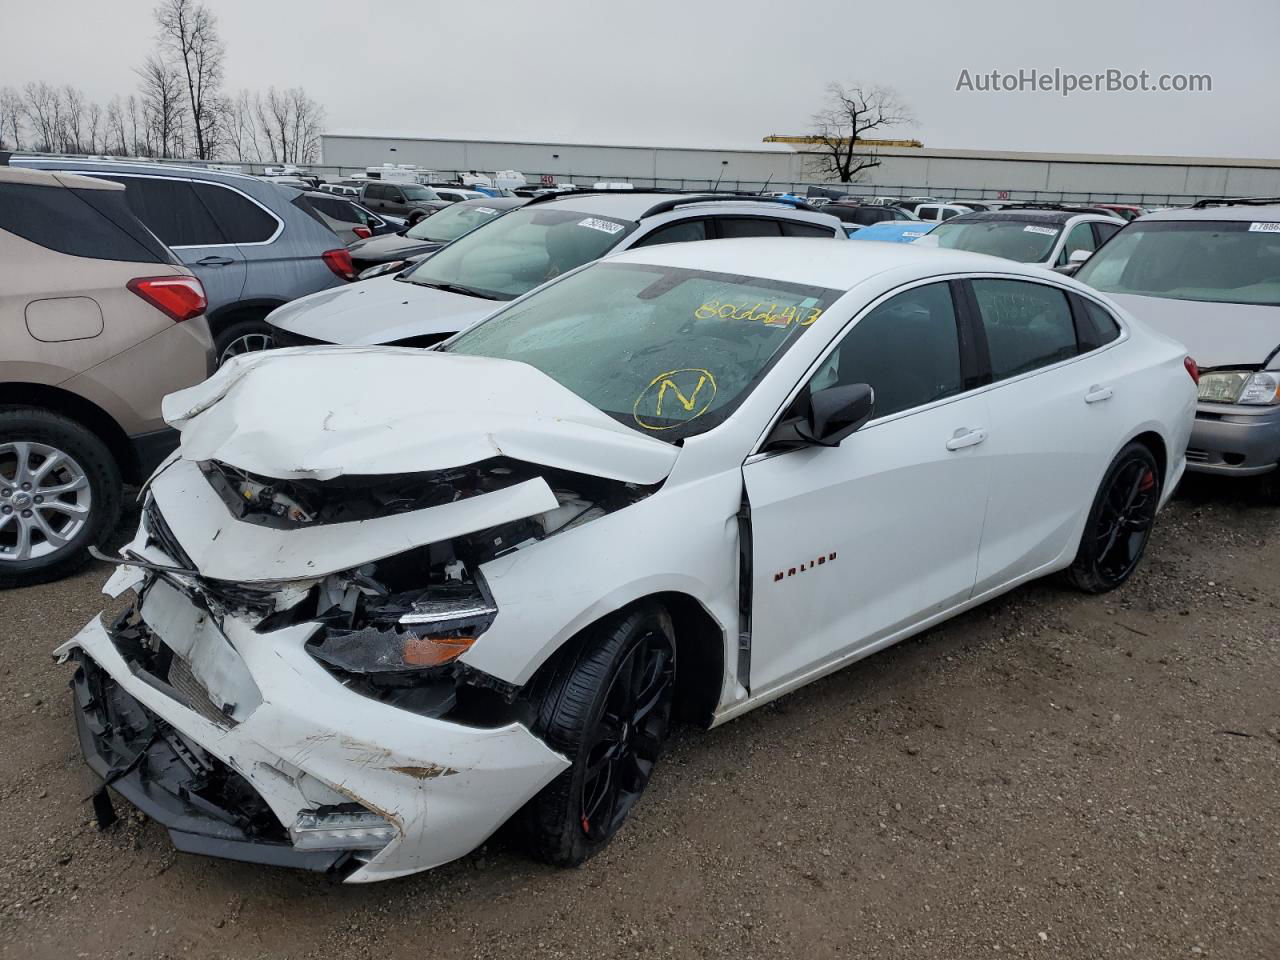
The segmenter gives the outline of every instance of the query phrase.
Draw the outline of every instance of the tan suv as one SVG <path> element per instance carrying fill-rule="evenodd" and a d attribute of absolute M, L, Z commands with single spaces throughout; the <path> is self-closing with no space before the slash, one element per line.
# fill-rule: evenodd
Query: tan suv
<path fill-rule="evenodd" d="M 8 167 L 0 153 L 0 418 L 0 586 L 30 584 L 60 577 L 85 561 L 89 545 L 103 545 L 119 519 L 123 482 L 139 483 L 174 446 L 178 437 L 161 419 L 160 404 L 163 395 L 203 380 L 213 369 L 213 349 L 205 317 L 205 295 L 200 283 L 127 208 L 123 186 L 102 180 Z"/>

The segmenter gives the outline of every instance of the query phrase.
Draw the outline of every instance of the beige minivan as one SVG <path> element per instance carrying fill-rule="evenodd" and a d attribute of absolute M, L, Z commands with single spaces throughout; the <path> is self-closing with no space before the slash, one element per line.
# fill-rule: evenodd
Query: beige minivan
<path fill-rule="evenodd" d="M 204 314 L 206 303 L 202 285 L 127 208 L 124 187 L 104 180 L 9 167 L 0 153 L 0 587 L 54 580 L 85 562 L 90 545 L 104 546 L 120 518 L 123 483 L 139 483 L 176 444 L 177 435 L 160 418 L 162 396 L 205 379 L 213 369 L 213 349 Z"/>

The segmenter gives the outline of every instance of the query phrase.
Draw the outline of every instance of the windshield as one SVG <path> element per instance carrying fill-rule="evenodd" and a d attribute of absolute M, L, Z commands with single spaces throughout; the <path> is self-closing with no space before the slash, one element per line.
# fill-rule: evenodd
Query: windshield
<path fill-rule="evenodd" d="M 407 200 L 413 201 L 428 200 L 436 200 L 440 198 L 434 190 L 420 185 L 412 184 L 397 184 L 404 194 Z"/>
<path fill-rule="evenodd" d="M 405 236 L 412 239 L 433 242 L 447 243 L 491 219 L 502 211 L 493 207 L 482 204 L 475 205 L 468 203 L 453 205 L 421 221 L 406 232 Z"/>
<path fill-rule="evenodd" d="M 638 431 L 672 442 L 703 432 L 723 421 L 743 400 L 777 358 L 841 295 L 841 291 L 750 277 L 671 267 L 603 262 L 591 266 L 502 311 L 457 337 L 444 349 L 463 354 L 515 360 L 534 366 L 602 411 Z"/>
<path fill-rule="evenodd" d="M 559 205 L 517 209 L 487 224 L 484 229 L 460 238 L 429 257 L 405 277 L 406 281 L 421 285 L 453 288 L 458 292 L 500 300 L 511 300 L 552 278 L 601 257 L 635 227 L 634 223 L 569 211 Z"/>
<path fill-rule="evenodd" d="M 936 239 L 937 246 L 996 256 L 1024 263 L 1041 263 L 1049 258 L 1062 228 L 1062 224 L 1042 223 L 1030 223 L 1020 220 L 982 220 L 978 221 L 954 221 L 940 224 L 930 232 L 929 236 Z"/>
<path fill-rule="evenodd" d="M 1075 277 L 1103 292 L 1187 300 L 1280 306 L 1280 223 L 1236 221 L 1137 221 L 1124 228 L 1083 265 Z"/>

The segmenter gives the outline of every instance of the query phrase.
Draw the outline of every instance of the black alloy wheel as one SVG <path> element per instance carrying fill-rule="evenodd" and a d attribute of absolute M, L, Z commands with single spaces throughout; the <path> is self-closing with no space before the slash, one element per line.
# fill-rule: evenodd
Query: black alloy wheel
<path fill-rule="evenodd" d="M 1069 579 L 1079 588 L 1089 593 L 1100 593 L 1116 588 L 1130 577 L 1141 560 L 1150 536 L 1160 501 L 1162 488 L 1159 465 L 1148 447 L 1140 443 L 1131 443 L 1122 450 L 1108 470 L 1091 509 L 1076 559 L 1068 572 Z"/>

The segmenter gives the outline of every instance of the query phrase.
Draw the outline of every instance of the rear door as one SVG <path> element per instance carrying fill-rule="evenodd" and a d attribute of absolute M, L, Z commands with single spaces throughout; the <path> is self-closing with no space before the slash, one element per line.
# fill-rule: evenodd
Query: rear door
<path fill-rule="evenodd" d="M 1072 548 L 1081 513 L 1089 508 L 1124 424 L 1116 422 L 1115 395 L 1125 389 L 1113 351 L 1093 350 L 1092 334 L 1082 344 L 1073 304 L 1064 289 L 1029 279 L 975 278 L 968 283 L 984 350 L 989 358 L 992 384 L 988 392 L 990 434 L 982 453 L 991 462 L 990 499 L 978 563 L 976 591 L 980 593 L 1042 567 Z"/>
<path fill-rule="evenodd" d="M 95 173 L 91 175 L 118 182 L 126 186 L 126 200 L 133 211 L 179 258 L 203 283 L 211 314 L 220 306 L 240 300 L 246 279 L 245 255 L 225 232 L 196 189 L 206 185 L 178 178 Z"/>

